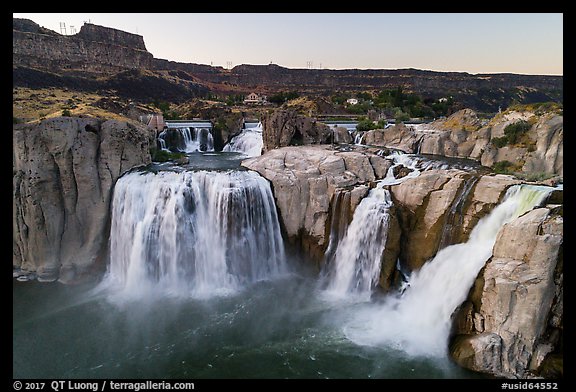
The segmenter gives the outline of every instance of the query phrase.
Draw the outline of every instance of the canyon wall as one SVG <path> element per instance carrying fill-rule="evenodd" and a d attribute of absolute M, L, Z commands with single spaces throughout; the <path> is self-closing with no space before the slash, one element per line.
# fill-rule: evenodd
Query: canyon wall
<path fill-rule="evenodd" d="M 108 75 L 130 69 L 151 69 L 153 55 L 147 51 L 142 36 L 110 28 L 85 23 L 77 34 L 71 35 L 62 35 L 41 27 L 33 22 L 23 19 L 13 19 L 13 67 L 20 66 L 34 68 L 51 71 L 56 73 L 71 72 L 90 73 Z"/>
<path fill-rule="evenodd" d="M 115 181 L 124 173 L 133 167 L 150 163 L 150 148 L 154 142 L 154 131 L 144 126 L 110 120 L 106 121 L 86 118 L 61 117 L 45 120 L 36 124 L 13 125 L 13 266 L 21 275 L 35 274 L 39 280 L 48 281 L 59 280 L 65 282 L 76 281 L 100 268 L 105 269 L 105 253 L 108 239 L 109 207 Z"/>

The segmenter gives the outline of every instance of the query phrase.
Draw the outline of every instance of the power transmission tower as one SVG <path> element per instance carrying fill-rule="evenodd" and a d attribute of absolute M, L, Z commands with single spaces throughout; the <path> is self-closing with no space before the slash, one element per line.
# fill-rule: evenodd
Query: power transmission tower
<path fill-rule="evenodd" d="M 67 35 L 66 27 L 65 22 L 60 22 L 60 33 L 64 35 Z"/>
<path fill-rule="evenodd" d="M 231 69 L 232 67 L 232 63 L 231 61 L 227 61 L 226 63 L 227 67 L 227 69 Z"/>
<path fill-rule="evenodd" d="M 71 25 L 69 26 L 70 28 L 70 33 L 71 35 L 76 34 L 76 31 L 75 26 Z"/>

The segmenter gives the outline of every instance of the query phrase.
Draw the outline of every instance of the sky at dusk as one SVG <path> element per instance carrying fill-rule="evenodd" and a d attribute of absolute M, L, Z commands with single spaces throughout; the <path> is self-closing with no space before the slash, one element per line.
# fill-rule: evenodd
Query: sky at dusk
<path fill-rule="evenodd" d="M 272 13 L 245 14 L 183 13 L 14 13 L 13 17 L 30 19 L 44 27 L 61 33 L 60 22 L 65 23 L 68 36 L 87 22 L 142 35 L 147 49 L 157 58 L 188 63 L 209 64 L 226 67 L 242 64 L 276 64 L 290 68 L 341 69 L 387 69 L 410 68 L 438 71 L 453 71 L 473 73 L 509 73 L 551 75 L 563 75 L 563 13 L 469 13 L 463 14 L 451 13 L 411 14 L 389 13 Z"/>

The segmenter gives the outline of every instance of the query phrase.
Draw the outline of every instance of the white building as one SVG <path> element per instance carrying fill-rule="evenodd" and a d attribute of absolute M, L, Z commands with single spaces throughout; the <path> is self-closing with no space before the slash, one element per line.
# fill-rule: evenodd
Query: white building
<path fill-rule="evenodd" d="M 258 94 L 253 92 L 248 95 L 244 100 L 244 104 L 262 104 L 266 102 L 266 96 L 261 96 Z"/>
<path fill-rule="evenodd" d="M 354 105 L 358 104 L 358 99 L 354 98 L 350 98 L 349 100 L 348 98 L 346 102 L 350 105 Z"/>

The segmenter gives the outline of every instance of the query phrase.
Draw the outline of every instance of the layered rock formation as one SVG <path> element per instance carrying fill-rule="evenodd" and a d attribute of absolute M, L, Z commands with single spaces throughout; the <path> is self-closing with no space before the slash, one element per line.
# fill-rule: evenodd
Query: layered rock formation
<path fill-rule="evenodd" d="M 13 19 L 13 66 L 23 66 L 52 71 L 59 73 L 63 71 L 79 71 L 83 73 L 110 74 L 129 69 L 151 69 L 153 55 L 147 51 L 142 36 L 110 28 L 85 23 L 76 35 L 61 35 L 50 30 L 42 28 L 33 22 L 25 19 Z"/>
<path fill-rule="evenodd" d="M 263 128 L 263 133 L 264 151 L 268 151 L 278 147 L 283 147 L 291 145 L 325 144 L 330 142 L 332 137 L 332 132 L 329 127 L 310 118 L 299 114 L 293 110 L 277 110 L 269 114 L 265 115 L 262 120 Z"/>
<path fill-rule="evenodd" d="M 243 161 L 242 165 L 257 172 L 271 181 L 282 223 L 289 241 L 296 244 L 320 263 L 329 240 L 331 212 L 331 203 L 335 203 L 339 193 L 349 193 L 343 198 L 347 201 L 337 209 L 347 210 L 346 224 L 351 220 L 354 209 L 369 190 L 369 183 L 385 176 L 391 162 L 372 153 L 356 152 L 340 152 L 325 146 L 307 146 L 305 147 L 287 147 L 272 150 L 262 156 Z"/>
<path fill-rule="evenodd" d="M 479 275 L 466 303 L 462 306 L 456 318 L 456 334 L 451 346 L 451 355 L 460 365 L 473 370 L 505 377 L 522 378 L 537 374 L 549 377 L 561 377 L 562 373 L 552 373 L 546 365 L 546 360 L 563 352 L 561 339 L 563 326 L 562 296 L 563 290 L 562 246 L 563 240 L 563 220 L 558 207 L 550 206 L 533 210 L 504 226 L 500 231 L 494 248 L 493 255 Z"/>
<path fill-rule="evenodd" d="M 109 221 L 109 205 L 113 187 L 119 176 L 133 167 L 151 162 L 149 151 L 154 142 L 154 132 L 147 127 L 112 120 L 106 121 L 84 118 L 61 117 L 45 120 L 38 124 L 13 125 L 13 267 L 25 273 L 35 273 L 40 280 L 74 281 L 95 268 L 103 267 Z"/>
<path fill-rule="evenodd" d="M 430 154 L 474 159 L 489 167 L 507 161 L 517 172 L 563 176 L 563 116 L 552 112 L 538 114 L 528 111 L 509 111 L 496 116 L 485 125 L 479 120 L 475 112 L 469 109 L 464 109 L 447 118 L 426 125 L 424 130 L 409 128 L 401 124 L 389 128 L 368 131 L 363 140 L 365 144 L 399 149 L 409 153 Z M 508 125 L 514 124 L 524 120 L 530 125 L 521 142 L 499 146 L 496 139 L 504 137 L 504 131 Z"/>
<path fill-rule="evenodd" d="M 411 69 L 395 70 L 370 70 L 348 69 L 343 70 L 317 69 L 291 69 L 272 64 L 268 65 L 238 65 L 230 70 L 208 65 L 181 63 L 155 58 L 146 51 L 142 36 L 91 24 L 84 24 L 78 34 L 67 36 L 41 27 L 29 20 L 13 18 L 13 62 L 18 77 L 13 79 L 15 83 L 32 86 L 37 84 L 59 86 L 64 82 L 69 86 L 86 86 L 87 80 L 78 81 L 55 77 L 65 72 L 69 76 L 82 76 L 87 72 L 103 75 L 131 69 L 149 70 L 183 82 L 194 83 L 197 90 L 236 94 L 257 91 L 265 93 L 294 90 L 299 92 L 317 94 L 336 91 L 363 91 L 381 89 L 394 89 L 400 86 L 407 91 L 411 91 L 432 99 L 452 96 L 464 106 L 483 111 L 496 112 L 499 105 L 507 106 L 513 102 L 541 102 L 550 101 L 561 102 L 563 98 L 563 76 L 496 74 L 476 75 L 460 72 L 436 72 Z M 190 97 L 187 89 L 181 89 L 171 96 L 176 102 Z M 23 84 L 30 78 L 38 79 L 33 83 Z M 31 70 L 42 71 L 42 75 L 34 75 Z M 172 85 L 177 88 L 179 82 Z"/>
<path fill-rule="evenodd" d="M 490 211 L 500 202 L 508 187 L 520 182 L 509 176 L 484 176 L 474 178 L 478 174 L 453 169 L 451 170 L 432 170 L 423 172 L 417 177 L 406 181 L 398 185 L 391 186 L 391 191 L 399 212 L 403 236 L 401 260 L 411 270 L 417 270 L 439 250 L 443 236 L 448 229 L 452 230 L 449 241 L 445 241 L 444 246 L 454 243 L 465 242 L 476 223 Z M 460 219 L 457 225 L 447 228 L 447 224 L 451 213 L 455 213 L 457 204 L 463 195 L 462 204 L 460 208 Z M 466 194 L 462 193 L 469 183 L 471 185 Z"/>

